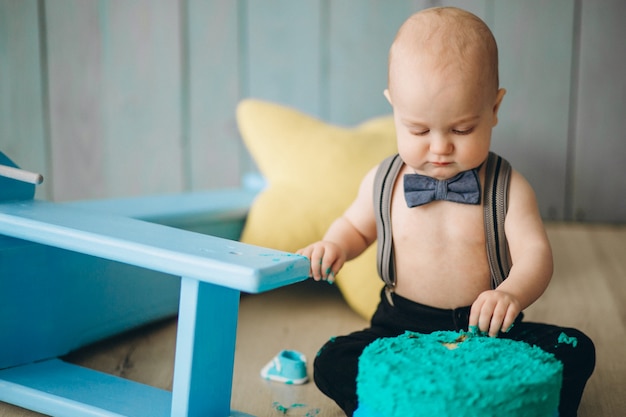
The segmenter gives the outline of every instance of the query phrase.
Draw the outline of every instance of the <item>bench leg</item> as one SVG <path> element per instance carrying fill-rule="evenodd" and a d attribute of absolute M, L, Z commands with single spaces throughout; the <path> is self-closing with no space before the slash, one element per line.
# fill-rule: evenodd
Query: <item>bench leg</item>
<path fill-rule="evenodd" d="M 235 350 L 235 344 L 239 302 L 239 291 L 183 277 L 181 281 L 181 290 L 175 358 L 172 400 L 172 417 L 210 417 L 225 417 L 230 415 L 230 406 Z"/>

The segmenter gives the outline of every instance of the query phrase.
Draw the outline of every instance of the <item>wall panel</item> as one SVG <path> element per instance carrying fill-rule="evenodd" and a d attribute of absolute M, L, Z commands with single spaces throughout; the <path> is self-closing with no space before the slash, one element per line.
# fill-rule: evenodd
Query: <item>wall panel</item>
<path fill-rule="evenodd" d="M 178 191 L 182 190 L 184 163 L 181 146 L 181 24 L 179 2 L 168 0 L 135 0 L 131 2 L 107 1 L 99 3 L 104 24 L 102 33 L 103 45 L 102 55 L 103 89 L 100 96 L 104 106 L 104 126 L 105 143 L 104 154 L 108 193 L 114 195 L 131 195 Z"/>
<path fill-rule="evenodd" d="M 578 90 L 574 149 L 573 196 L 572 207 L 574 218 L 580 220 L 619 222 L 626 222 L 626 166 L 623 161 L 626 156 L 626 134 L 624 128 L 624 119 L 626 112 L 626 51 L 624 43 L 626 28 L 622 20 L 626 14 L 626 2 L 619 0 L 596 0 L 582 2 L 581 17 L 579 75 L 577 86 Z"/>
<path fill-rule="evenodd" d="M 185 136 L 185 169 L 187 173 L 186 189 L 204 189 L 239 185 L 241 178 L 241 172 L 250 168 L 245 165 L 247 158 L 242 146 L 237 129 L 234 110 L 241 94 L 239 84 L 241 73 L 240 60 L 239 15 L 241 11 L 240 2 L 233 1 L 223 2 L 210 2 L 202 0 L 188 0 L 186 13 L 184 66 L 183 82 L 185 82 L 182 113 Z"/>
<path fill-rule="evenodd" d="M 555 0 L 548 2 L 534 0 L 521 2 L 495 2 L 493 30 L 499 45 L 501 86 L 508 89 L 500 110 L 498 127 L 494 130 L 493 149 L 507 158 L 515 168 L 523 174 L 535 189 L 542 214 L 546 218 L 559 219 L 564 217 L 565 209 L 566 170 L 569 127 L 571 72 L 574 25 L 574 0 Z"/>
<path fill-rule="evenodd" d="M 244 95 L 274 101 L 293 106 L 303 111 L 313 114 L 320 114 L 321 68 L 321 52 L 320 38 L 322 1 L 314 0 L 267 0 L 262 2 L 256 1 L 246 1 L 246 18 L 244 22 L 245 26 L 240 29 L 246 36 L 243 46 L 246 57 L 246 66 L 243 79 Z"/>
<path fill-rule="evenodd" d="M 494 4 L 496 0 L 474 0 L 470 2 L 466 0 L 442 0 L 440 1 L 432 1 L 429 3 L 437 3 L 432 6 L 448 6 L 461 8 L 474 14 L 480 18 L 493 30 Z"/>
<path fill-rule="evenodd" d="M 43 186 L 38 187 L 37 197 L 44 198 L 49 196 L 48 190 L 51 180 L 48 169 L 47 147 L 45 135 L 45 125 L 46 117 L 43 102 L 45 86 L 41 84 L 46 75 L 42 71 L 39 23 L 39 13 L 36 0 L 15 1 L 11 0 L 0 0 L 0 149 L 23 168 L 44 174 L 46 181 Z"/>
<path fill-rule="evenodd" d="M 49 89 L 50 138 L 52 197 L 57 200 L 104 197 L 108 195 L 105 167 L 106 162 L 104 152 L 106 145 L 105 141 L 102 99 L 103 91 L 101 22 L 97 3 L 93 1 L 71 0 L 45 2 L 46 41 L 48 56 L 47 84 Z"/>
<path fill-rule="evenodd" d="M 51 142 L 55 199 L 64 200 L 145 194 L 180 190 L 182 182 L 180 135 L 180 32 L 177 3 L 168 1 L 103 2 L 62 0 L 46 3 L 51 123 Z"/>
<path fill-rule="evenodd" d="M 325 111 L 326 118 L 333 122 L 346 125 L 354 125 L 372 117 L 391 113 L 391 108 L 384 97 L 383 92 L 387 85 L 387 65 L 389 48 L 401 23 L 415 11 L 425 6 L 430 2 L 388 2 L 381 0 L 346 0 L 342 1 L 330 1 L 330 9 L 328 33 L 328 107 Z"/>
<path fill-rule="evenodd" d="M 82 0 L 0 0 L 0 147 L 24 167 L 43 172 L 47 179 L 38 196 L 60 200 L 85 199 L 171 192 L 238 185 L 244 175 L 256 168 L 241 143 L 235 121 L 235 107 L 242 97 L 253 97 L 280 102 L 336 124 L 351 125 L 392 111 L 382 94 L 387 82 L 387 52 L 399 26 L 411 13 L 426 7 L 449 5 L 464 7 L 482 17 L 493 30 L 500 46 L 501 83 L 507 90 L 493 138 L 493 149 L 507 157 L 535 188 L 544 218 L 626 222 L 626 176 L 619 157 L 626 153 L 625 139 L 620 127 L 626 102 L 626 54 L 620 42 L 626 34 L 620 19 L 626 12 L 623 2 L 616 0 L 558 0 L 546 1 L 376 0 L 234 0 L 141 0 L 131 1 Z"/>

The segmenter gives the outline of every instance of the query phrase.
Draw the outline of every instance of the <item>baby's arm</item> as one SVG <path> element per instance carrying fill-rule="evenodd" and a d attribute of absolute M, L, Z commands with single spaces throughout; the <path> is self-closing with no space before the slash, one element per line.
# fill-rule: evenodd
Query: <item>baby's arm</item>
<path fill-rule="evenodd" d="M 500 330 L 507 331 L 521 311 L 529 306 L 540 297 L 547 287 L 553 273 L 553 260 L 550 246 L 537 205 L 534 192 L 526 180 L 518 172 L 512 171 L 509 195 L 509 206 L 505 223 L 505 231 L 509 246 L 513 265 L 508 278 L 494 290 L 482 292 L 471 307 L 469 326 L 478 326 L 481 331 L 488 331 L 491 336 L 496 336 Z"/>
<path fill-rule="evenodd" d="M 376 167 L 366 175 L 361 184 L 356 198 L 343 215 L 332 223 L 322 240 L 297 251 L 297 253 L 307 257 L 311 262 L 311 268 L 310 275 L 316 280 L 322 279 L 331 282 L 346 261 L 354 258 L 363 252 L 376 238 L 376 227 L 373 206 L 373 181 Z"/>

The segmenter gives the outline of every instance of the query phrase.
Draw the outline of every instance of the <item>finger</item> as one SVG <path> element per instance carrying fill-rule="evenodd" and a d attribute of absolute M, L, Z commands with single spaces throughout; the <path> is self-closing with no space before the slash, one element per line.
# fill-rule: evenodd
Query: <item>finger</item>
<path fill-rule="evenodd" d="M 300 249 L 298 249 L 295 253 L 298 255 L 303 256 L 309 260 L 309 266 L 310 264 L 309 273 L 309 277 L 313 277 L 313 271 L 311 265 L 311 252 L 312 250 L 310 246 Z"/>
<path fill-rule="evenodd" d="M 472 304 L 470 312 L 469 320 L 468 324 L 469 328 L 477 328 L 478 326 L 479 319 L 480 315 L 480 312 L 482 308 L 483 302 L 482 298 L 479 297 L 476 301 Z"/>
<path fill-rule="evenodd" d="M 481 308 L 479 317 L 478 322 L 478 327 L 481 332 L 485 333 L 489 332 L 493 314 L 494 306 L 492 301 L 487 300 L 483 304 Z"/>
<path fill-rule="evenodd" d="M 507 311 L 507 313 L 503 322 L 502 328 L 504 333 L 508 333 L 513 327 L 519 313 L 515 308 L 511 305 Z"/>
<path fill-rule="evenodd" d="M 310 261 L 311 261 L 311 275 L 315 280 L 319 281 L 322 277 L 322 272 L 321 270 L 323 261 L 324 253 L 324 247 L 317 247 L 312 250 Z"/>
<path fill-rule="evenodd" d="M 299 249 L 295 252 L 298 256 L 299 255 L 306 257 L 310 259 L 311 246 L 308 246 L 307 247 Z"/>
<path fill-rule="evenodd" d="M 328 258 L 333 258 L 330 256 L 325 256 L 322 260 L 322 262 L 320 266 L 321 270 L 321 276 L 323 280 L 329 280 L 330 275 L 332 274 L 334 278 L 333 267 L 333 260 Z"/>
<path fill-rule="evenodd" d="M 507 306 L 503 306 L 502 304 L 498 304 L 494 310 L 492 315 L 490 324 L 489 329 L 489 337 L 497 337 L 500 331 L 503 327 L 503 322 L 505 318 L 507 310 Z"/>
<path fill-rule="evenodd" d="M 330 271 L 330 272 L 326 278 L 326 281 L 331 285 L 335 283 L 335 273 L 332 271 Z"/>

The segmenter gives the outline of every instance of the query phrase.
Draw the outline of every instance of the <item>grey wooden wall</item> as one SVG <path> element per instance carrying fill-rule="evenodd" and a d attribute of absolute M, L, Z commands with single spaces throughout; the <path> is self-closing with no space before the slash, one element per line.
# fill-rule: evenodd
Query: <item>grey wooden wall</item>
<path fill-rule="evenodd" d="M 239 185 L 243 175 L 255 169 L 239 138 L 234 117 L 235 104 L 243 97 L 263 98 L 289 105 L 333 123 L 352 125 L 371 117 L 391 112 L 382 94 L 386 81 L 386 53 L 400 23 L 413 12 L 425 7 L 445 4 L 465 7 L 482 17 L 493 30 L 500 46 L 501 85 L 507 90 L 492 148 L 506 157 L 534 184 L 545 219 L 626 222 L 626 140 L 623 124 L 626 97 L 625 2 L 621 0 L 475 0 L 471 1 L 297 0 L 0 0 L 0 148 L 25 168 L 42 172 L 47 178 L 37 197 L 60 201 L 173 192 Z"/>

